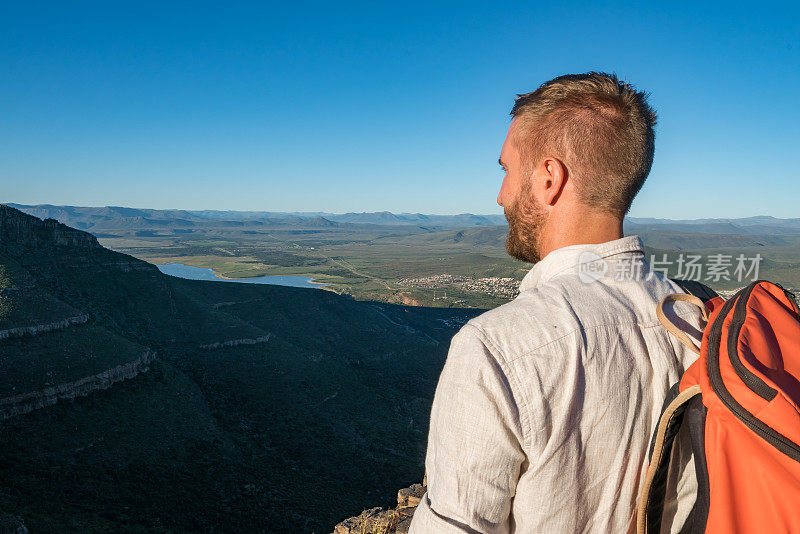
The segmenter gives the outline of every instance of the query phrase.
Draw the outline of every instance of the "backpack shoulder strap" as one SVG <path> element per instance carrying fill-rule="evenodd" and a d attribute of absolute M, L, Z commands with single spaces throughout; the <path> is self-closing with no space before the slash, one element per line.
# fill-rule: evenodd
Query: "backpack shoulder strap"
<path fill-rule="evenodd" d="M 704 303 L 701 299 L 693 295 L 682 293 L 675 293 L 666 296 L 658 305 L 657 310 L 657 317 L 660 323 L 684 345 L 697 354 L 701 352 L 700 347 L 694 343 L 687 333 L 685 332 L 669 319 L 664 310 L 664 305 L 670 302 L 675 302 L 680 301 L 689 303 L 698 307 L 704 320 L 708 322 L 708 312 Z"/>
<path fill-rule="evenodd" d="M 695 305 L 700 309 L 704 319 L 708 321 L 708 311 L 706 307 L 706 303 L 718 296 L 714 290 L 707 286 L 699 282 L 693 280 L 669 279 L 686 292 L 667 295 L 659 304 L 657 310 L 657 317 L 663 326 L 679 340 L 684 345 L 697 354 L 700 354 L 700 347 L 680 328 L 671 321 L 667 316 L 664 310 L 664 305 L 670 302 L 682 301 Z"/>
<path fill-rule="evenodd" d="M 669 391 L 674 397 L 670 400 L 669 393 L 664 406 L 651 447 L 650 462 L 642 489 L 637 511 L 637 534 L 659 533 L 671 450 L 676 436 L 683 420 L 683 416 L 689 401 L 701 393 L 700 385 L 694 385 L 679 393 L 676 385 Z"/>
<path fill-rule="evenodd" d="M 702 300 L 704 303 L 714 298 L 720 296 L 712 289 L 706 285 L 694 280 L 674 279 L 669 279 L 676 284 L 687 293 L 695 296 Z"/>

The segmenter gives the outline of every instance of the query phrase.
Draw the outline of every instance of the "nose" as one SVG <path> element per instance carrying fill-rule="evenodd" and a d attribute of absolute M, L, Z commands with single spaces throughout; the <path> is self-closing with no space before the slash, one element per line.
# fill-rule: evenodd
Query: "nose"
<path fill-rule="evenodd" d="M 503 202 L 503 198 L 504 196 L 503 192 L 506 188 L 507 183 L 507 179 L 508 178 L 504 177 L 500 187 L 496 201 L 499 206 L 504 206 Z"/>

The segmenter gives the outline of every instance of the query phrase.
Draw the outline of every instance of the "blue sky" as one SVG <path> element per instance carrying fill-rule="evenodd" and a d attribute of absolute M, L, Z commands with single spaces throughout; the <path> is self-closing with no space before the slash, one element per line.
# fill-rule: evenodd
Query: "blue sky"
<path fill-rule="evenodd" d="M 515 93 L 528 92 L 555 75 L 593 70 L 614 72 L 649 92 L 659 115 L 654 168 L 630 215 L 680 218 L 761 216 L 798 217 L 800 196 L 800 9 L 793 4 L 563 3 L 547 6 L 536 3 L 315 3 L 165 2 L 0 3 L 0 201 L 14 202 L 166 208 L 295 211 L 380 211 L 438 213 L 501 213 L 495 201 L 502 175 L 497 163 Z"/>

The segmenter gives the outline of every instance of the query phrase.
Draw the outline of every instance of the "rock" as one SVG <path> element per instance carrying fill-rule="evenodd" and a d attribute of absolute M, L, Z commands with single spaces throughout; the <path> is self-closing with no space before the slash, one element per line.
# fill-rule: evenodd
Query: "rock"
<path fill-rule="evenodd" d="M 400 301 L 403 305 L 419 307 L 423 305 L 419 300 L 415 299 L 409 295 L 405 293 L 400 293 L 399 295 Z"/>
<path fill-rule="evenodd" d="M 95 375 L 88 376 L 75 381 L 56 385 L 40 390 L 0 399 L 0 421 L 16 416 L 28 413 L 36 409 L 52 405 L 63 399 L 71 399 L 86 396 L 95 391 L 107 389 L 116 383 L 133 378 L 140 374 L 149 370 L 149 366 L 156 354 L 148 348 L 138 359 L 113 367 Z"/>
<path fill-rule="evenodd" d="M 364 533 L 387 534 L 394 532 L 394 528 L 398 522 L 398 518 L 394 510 L 385 510 L 379 506 L 362 512 L 359 516 L 352 517 L 337 525 L 334 529 L 334 534 L 359 534 Z"/>
<path fill-rule="evenodd" d="M 44 333 L 66 328 L 73 325 L 84 324 L 89 320 L 89 314 L 82 314 L 80 315 L 66 318 L 62 320 L 44 324 L 0 330 L 0 340 L 16 337 L 29 336 L 35 336 Z"/>
<path fill-rule="evenodd" d="M 424 486 L 420 484 L 413 484 L 412 486 L 399 490 L 398 495 L 398 507 L 414 507 L 418 506 L 420 501 L 426 490 Z"/>
<path fill-rule="evenodd" d="M 95 237 L 89 233 L 71 228 L 53 219 L 41 220 L 4 204 L 0 204 L 0 243 L 4 244 L 11 243 L 25 244 L 27 246 L 45 247 L 55 245 L 97 249 L 101 248 Z"/>
<path fill-rule="evenodd" d="M 217 342 L 209 344 L 200 345 L 199 348 L 206 350 L 212 350 L 227 347 L 232 347 L 240 345 L 250 345 L 254 344 L 265 343 L 269 341 L 272 334 L 268 333 L 267 335 L 254 338 L 229 340 L 221 342 Z"/>
<path fill-rule="evenodd" d="M 395 534 L 407 534 L 409 531 L 411 523 L 413 517 L 413 513 L 407 517 L 401 520 L 397 525 L 395 529 Z"/>
<path fill-rule="evenodd" d="M 358 516 L 352 517 L 336 525 L 332 534 L 406 534 L 409 529 L 414 512 L 427 488 L 420 484 L 413 484 L 412 486 L 402 489 L 398 492 L 398 506 L 394 509 L 385 510 L 379 507 L 369 509 L 364 511 Z"/>

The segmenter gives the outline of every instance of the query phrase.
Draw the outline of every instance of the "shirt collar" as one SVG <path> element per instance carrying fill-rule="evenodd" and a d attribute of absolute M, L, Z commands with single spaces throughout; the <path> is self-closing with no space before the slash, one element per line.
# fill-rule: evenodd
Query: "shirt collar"
<path fill-rule="evenodd" d="M 625 253 L 637 253 L 644 254 L 643 244 L 639 236 L 634 235 L 598 244 L 581 244 L 566 246 L 552 251 L 533 266 L 523 279 L 519 288 L 520 292 L 531 289 L 545 283 L 565 271 L 570 271 L 580 263 L 587 261 L 585 253 L 590 253 L 590 261 Z"/>

